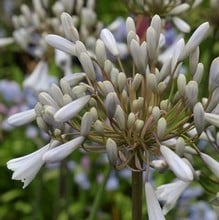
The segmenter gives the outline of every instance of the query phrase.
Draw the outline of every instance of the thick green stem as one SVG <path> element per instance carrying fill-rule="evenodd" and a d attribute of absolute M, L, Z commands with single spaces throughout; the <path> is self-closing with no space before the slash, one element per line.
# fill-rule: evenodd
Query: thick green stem
<path fill-rule="evenodd" d="M 89 217 L 88 220 L 94 220 L 98 219 L 96 217 L 97 212 L 102 200 L 101 201 L 105 188 L 106 184 L 110 174 L 111 168 L 108 166 L 104 174 L 104 179 L 101 185 L 100 186 L 95 198 L 95 200 L 93 204 L 91 212 Z"/>
<path fill-rule="evenodd" d="M 142 220 L 142 189 L 143 185 L 142 178 L 142 172 L 140 171 L 138 172 L 132 171 L 132 220 Z"/>

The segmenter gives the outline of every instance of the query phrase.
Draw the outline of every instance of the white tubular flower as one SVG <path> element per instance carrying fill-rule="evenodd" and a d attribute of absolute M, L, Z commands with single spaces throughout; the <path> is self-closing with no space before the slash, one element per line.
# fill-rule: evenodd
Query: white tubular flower
<path fill-rule="evenodd" d="M 170 168 L 179 179 L 186 181 L 192 181 L 193 179 L 193 174 L 191 168 L 175 153 L 167 147 L 163 145 L 161 145 L 160 148 L 161 153 L 167 162 Z"/>
<path fill-rule="evenodd" d="M 149 182 L 146 182 L 145 185 L 146 201 L 147 205 L 148 213 L 149 220 L 165 220 L 165 218 L 162 212 L 160 205 L 158 201 L 155 193 L 153 188 Z"/>
<path fill-rule="evenodd" d="M 105 45 L 111 53 L 115 56 L 119 56 L 119 52 L 117 46 L 117 44 L 113 35 L 108 29 L 103 29 L 100 34 L 100 37 L 102 41 L 103 41 Z"/>
<path fill-rule="evenodd" d="M 54 146 L 58 144 L 57 140 L 52 143 L 50 143 L 46 145 L 40 149 L 30 154 L 17 158 L 11 160 L 7 162 L 7 168 L 13 171 L 12 179 L 16 180 L 20 180 L 24 183 L 23 188 L 25 188 L 34 178 L 42 166 L 43 166 L 44 162 L 42 158 L 45 153 L 49 150 L 49 148 Z"/>
<path fill-rule="evenodd" d="M 78 114 L 83 107 L 87 104 L 90 98 L 90 96 L 88 95 L 81 97 L 77 99 L 66 105 L 60 109 L 55 113 L 54 117 L 57 122 L 63 122 L 67 121 Z"/>
<path fill-rule="evenodd" d="M 83 142 L 85 138 L 82 136 L 78 136 L 80 137 L 74 138 L 74 139 L 56 147 L 47 151 L 43 156 L 43 161 L 48 162 L 60 161 L 67 157 L 68 156 L 75 150 L 80 147 L 80 146 Z"/>
<path fill-rule="evenodd" d="M 8 118 L 8 123 L 13 126 L 20 126 L 31 122 L 35 120 L 36 118 L 36 113 L 34 109 L 29 109 L 31 110 L 27 110 L 22 112 L 17 113 L 13 115 Z"/>
<path fill-rule="evenodd" d="M 189 185 L 192 182 L 187 182 L 180 180 L 175 180 L 177 181 L 167 184 L 166 184 L 159 186 L 155 192 L 159 201 L 163 201 L 164 203 L 162 210 L 163 210 L 163 214 L 165 215 L 175 206 L 177 201 L 183 192 Z"/>
<path fill-rule="evenodd" d="M 206 164 L 213 173 L 219 178 L 219 162 L 218 162 L 208 155 L 204 153 L 201 153 L 201 157 Z"/>

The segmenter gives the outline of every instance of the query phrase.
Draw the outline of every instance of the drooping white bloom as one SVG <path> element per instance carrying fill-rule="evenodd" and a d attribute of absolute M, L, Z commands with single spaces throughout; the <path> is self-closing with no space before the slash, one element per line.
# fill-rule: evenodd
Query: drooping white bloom
<path fill-rule="evenodd" d="M 163 214 L 166 215 L 175 205 L 177 201 L 185 189 L 189 186 L 190 182 L 186 182 L 181 180 L 176 180 L 176 181 L 171 183 L 162 185 L 157 188 L 156 193 L 158 200 L 163 201 L 164 201 L 164 205 L 162 209 L 163 210 Z"/>
<path fill-rule="evenodd" d="M 161 145 L 160 148 L 161 153 L 167 162 L 170 168 L 179 179 L 186 181 L 192 181 L 193 179 L 193 174 L 191 168 L 175 153 L 167 147 L 165 145 Z"/>
<path fill-rule="evenodd" d="M 52 143 L 50 143 L 46 145 L 38 150 L 30 154 L 17 158 L 11 160 L 7 162 L 7 168 L 13 171 L 12 179 L 19 180 L 20 180 L 24 183 L 23 188 L 25 188 L 34 178 L 42 166 L 43 166 L 44 162 L 42 158 L 43 156 L 49 149 L 50 148 L 58 144 L 57 140 Z"/>
<path fill-rule="evenodd" d="M 165 220 L 165 218 L 162 212 L 160 205 L 158 201 L 155 193 L 153 188 L 149 182 L 146 182 L 145 185 L 146 200 L 148 213 L 149 220 Z"/>
<path fill-rule="evenodd" d="M 119 56 L 119 52 L 118 50 L 116 41 L 112 33 L 107 29 L 103 29 L 100 34 L 100 37 L 102 41 L 103 41 L 105 45 L 114 56 Z"/>
<path fill-rule="evenodd" d="M 55 113 L 54 118 L 57 122 L 63 122 L 67 121 L 77 115 L 80 111 L 88 102 L 90 98 L 90 96 L 88 95 L 81 97 L 75 100 L 61 108 Z"/>
<path fill-rule="evenodd" d="M 81 145 L 85 138 L 82 136 L 78 136 L 80 137 L 74 138 L 74 139 L 56 147 L 47 151 L 43 156 L 43 161 L 50 162 L 58 161 L 62 160 L 68 156 Z"/>
<path fill-rule="evenodd" d="M 36 113 L 34 109 L 29 109 L 31 110 L 27 110 L 22 112 L 17 113 L 13 115 L 8 118 L 8 123 L 13 126 L 20 126 L 31 122 L 35 120 L 36 118 Z"/>
<path fill-rule="evenodd" d="M 201 155 L 201 157 L 206 164 L 213 173 L 219 178 L 219 162 L 218 162 L 214 159 L 208 155 L 204 153 L 199 154 Z"/>

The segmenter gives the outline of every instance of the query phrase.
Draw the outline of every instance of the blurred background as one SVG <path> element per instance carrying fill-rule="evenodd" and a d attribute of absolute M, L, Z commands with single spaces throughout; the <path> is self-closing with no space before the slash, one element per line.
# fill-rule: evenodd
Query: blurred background
<path fill-rule="evenodd" d="M 63 220 L 72 219 L 81 220 L 88 219 L 97 195 L 99 195 L 101 202 L 98 208 L 98 220 L 131 220 L 131 204 L 130 195 L 131 191 L 130 170 L 109 171 L 109 165 L 105 155 L 93 154 L 87 154 L 81 151 L 75 152 L 67 159 L 59 163 L 47 164 L 27 188 L 22 189 L 22 183 L 11 179 L 12 172 L 6 168 L 6 162 L 11 159 L 31 153 L 48 142 L 48 136 L 37 128 L 36 124 L 14 128 L 10 127 L 7 123 L 7 117 L 17 112 L 33 107 L 36 102 L 37 94 L 42 88 L 33 88 L 28 84 L 28 80 L 38 63 L 42 58 L 48 61 L 49 82 L 55 82 L 64 74 L 62 66 L 54 57 L 54 52 L 39 50 L 37 42 L 41 43 L 40 39 L 42 32 L 38 29 L 31 32 L 31 44 L 22 45 L 18 38 L 22 36 L 15 17 L 25 12 L 24 4 L 33 9 L 33 2 L 28 0 L 0 0 L 0 38 L 7 38 L 8 42 L 0 43 L 0 171 L 0 219 L 11 220 L 37 220 L 52 219 Z M 218 33 L 219 21 L 219 4 L 215 1 L 203 1 L 199 6 L 181 15 L 191 27 L 191 32 L 199 25 L 208 20 L 212 26 L 211 32 L 206 40 L 201 44 L 201 60 L 206 66 L 206 75 L 202 83 L 202 93 L 206 93 L 207 78 L 208 68 L 212 59 L 219 55 L 219 37 Z M 215 220 L 219 218 L 216 202 L 197 185 L 192 186 L 183 193 L 177 204 L 177 208 L 173 210 L 167 215 L 167 219 Z M 100 28 L 109 26 L 115 35 L 123 42 L 125 34 L 124 30 L 125 18 L 137 14 L 134 10 L 130 10 L 126 1 L 97 0 L 94 8 L 96 21 L 101 21 Z M 173 26 L 170 21 L 166 26 L 167 33 L 166 37 L 169 47 L 181 32 Z M 48 9 L 48 17 L 56 17 L 60 5 L 56 4 L 56 9 L 52 8 L 56 2 L 55 0 L 48 0 L 47 4 L 52 7 Z M 135 21 L 146 25 L 139 28 L 139 32 L 145 30 L 148 16 L 144 15 L 137 15 Z M 163 184 L 173 177 L 170 172 L 169 176 L 156 175 L 156 184 Z M 71 57 L 72 69 L 78 70 L 78 62 Z M 47 33 L 53 33 L 54 29 L 50 29 Z M 198 143 L 205 148 L 206 143 Z M 189 37 L 189 33 L 184 33 L 185 37 Z M 143 212 L 146 213 L 146 205 Z M 52 13 L 56 11 L 56 16 Z"/>

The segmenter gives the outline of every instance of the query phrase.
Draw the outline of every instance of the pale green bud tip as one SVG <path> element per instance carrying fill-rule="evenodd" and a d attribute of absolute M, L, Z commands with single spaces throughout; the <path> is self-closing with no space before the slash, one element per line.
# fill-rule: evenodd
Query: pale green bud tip
<path fill-rule="evenodd" d="M 90 96 L 91 95 L 87 95 L 82 97 L 81 97 L 77 99 L 66 105 L 60 109 L 55 113 L 54 118 L 57 122 L 64 122 L 69 120 L 77 115 L 85 105 L 89 102 Z"/>
<path fill-rule="evenodd" d="M 160 148 L 161 153 L 167 162 L 169 166 L 169 167 L 179 179 L 186 181 L 192 181 L 193 179 L 193 174 L 191 168 L 175 153 L 167 147 L 163 145 L 161 145 Z"/>
<path fill-rule="evenodd" d="M 22 111 L 24 112 L 17 113 L 13 115 L 8 118 L 8 123 L 13 126 L 20 126 L 31 122 L 35 120 L 36 118 L 36 113 L 34 109 L 29 109 L 31 110 Z"/>

